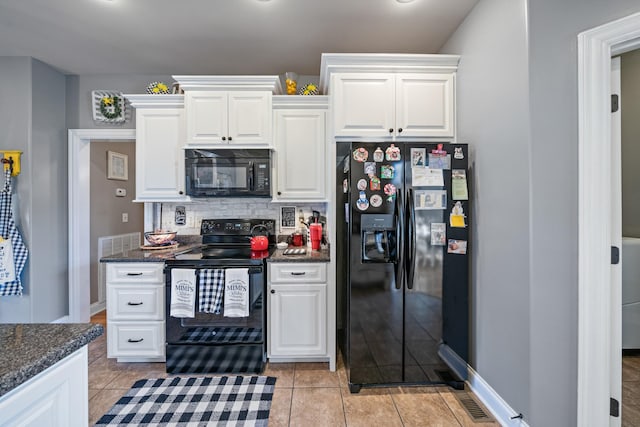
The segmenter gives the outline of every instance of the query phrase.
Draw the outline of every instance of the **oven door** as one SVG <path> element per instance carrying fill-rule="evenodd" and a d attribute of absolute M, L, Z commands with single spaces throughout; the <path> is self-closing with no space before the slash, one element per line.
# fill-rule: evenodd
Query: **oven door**
<path fill-rule="evenodd" d="M 200 265 L 186 266 L 169 266 L 165 267 L 166 287 L 166 363 L 167 373 L 262 373 L 266 359 L 266 349 L 265 328 L 266 322 L 264 306 L 265 302 L 266 277 L 264 265 L 204 266 Z M 201 279 L 200 271 L 204 269 L 211 270 L 223 270 L 225 275 L 229 268 L 248 269 L 248 297 L 249 315 L 245 317 L 225 317 L 224 297 L 223 293 L 219 314 L 202 311 L 203 292 L 210 296 L 203 296 L 210 304 L 203 304 L 211 309 L 211 295 L 216 294 L 216 284 L 209 281 L 205 284 L 200 283 Z M 176 268 L 191 268 L 195 270 L 196 284 L 196 294 L 193 318 L 172 317 L 171 309 L 172 274 Z"/>

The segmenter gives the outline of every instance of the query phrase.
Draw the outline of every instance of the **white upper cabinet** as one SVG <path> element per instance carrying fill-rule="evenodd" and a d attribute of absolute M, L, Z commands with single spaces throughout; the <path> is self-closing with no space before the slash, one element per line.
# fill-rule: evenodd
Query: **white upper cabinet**
<path fill-rule="evenodd" d="M 182 95 L 124 95 L 136 109 L 136 196 L 135 201 L 142 202 L 169 201 L 185 201 L 189 200 L 184 191 L 184 150 L 180 147 L 184 146 L 185 131 L 185 114 Z"/>
<path fill-rule="evenodd" d="M 199 148 L 210 147 L 263 148 L 273 146 L 272 111 L 272 95 L 280 93 L 280 81 L 278 76 L 172 76 L 184 91 L 186 119 L 186 147 Z"/>
<path fill-rule="evenodd" d="M 426 139 L 453 140 L 455 136 L 455 74 L 459 57 L 452 55 L 355 54 L 323 54 L 320 81 L 321 90 L 330 95 L 333 112 L 333 135 L 338 138 L 374 138 L 378 140 Z"/>
<path fill-rule="evenodd" d="M 327 145 L 326 134 L 327 98 L 316 96 L 282 96 L 274 103 L 275 125 L 275 142 L 274 167 L 276 179 L 273 194 L 274 200 L 291 201 L 297 200 L 302 201 L 325 201 L 327 197 Z M 293 98 L 298 99 L 296 103 Z"/>
<path fill-rule="evenodd" d="M 335 76 L 335 83 L 332 88 L 334 128 L 334 136 L 361 136 L 365 137 L 378 136 L 386 137 L 390 134 L 389 129 L 395 128 L 395 78 L 393 74 L 352 73 Z"/>
<path fill-rule="evenodd" d="M 453 73 L 445 74 L 432 74 L 397 74 L 395 82 L 395 135 L 409 137 L 435 137 L 452 138 L 455 134 L 454 85 L 454 77 Z"/>
<path fill-rule="evenodd" d="M 196 147 L 225 145 L 262 146 L 270 146 L 272 139 L 272 96 L 271 92 L 251 91 L 230 92 L 220 91 L 185 91 L 185 98 L 187 117 L 187 145 Z"/>

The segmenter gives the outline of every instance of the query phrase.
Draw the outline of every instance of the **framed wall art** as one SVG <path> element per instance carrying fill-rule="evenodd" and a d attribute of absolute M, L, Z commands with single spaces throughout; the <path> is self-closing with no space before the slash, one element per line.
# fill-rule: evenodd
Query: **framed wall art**
<path fill-rule="evenodd" d="M 280 225 L 281 229 L 292 228 L 296 227 L 296 206 L 282 206 L 280 209 Z"/>
<path fill-rule="evenodd" d="M 128 155 L 112 151 L 107 151 L 107 179 L 117 180 L 121 180 L 125 181 L 128 180 Z"/>

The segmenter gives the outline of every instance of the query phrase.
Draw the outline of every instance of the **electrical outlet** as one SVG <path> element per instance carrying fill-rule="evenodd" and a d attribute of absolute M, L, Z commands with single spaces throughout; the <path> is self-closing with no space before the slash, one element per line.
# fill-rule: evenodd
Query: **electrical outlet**
<path fill-rule="evenodd" d="M 127 223 L 129 219 L 128 214 L 129 213 L 122 213 L 122 221 L 123 223 Z"/>
<path fill-rule="evenodd" d="M 126 195 L 126 189 L 124 188 L 117 188 L 116 191 L 116 196 L 119 197 L 125 197 Z"/>

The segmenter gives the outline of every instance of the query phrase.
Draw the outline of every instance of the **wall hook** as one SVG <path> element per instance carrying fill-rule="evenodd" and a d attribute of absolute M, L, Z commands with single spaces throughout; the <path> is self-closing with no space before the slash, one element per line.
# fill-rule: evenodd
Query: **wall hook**
<path fill-rule="evenodd" d="M 11 176 L 17 176 L 20 172 L 21 169 L 20 164 L 20 156 L 23 152 L 16 150 L 10 150 L 0 152 L 1 155 L 0 160 L 4 166 L 4 170 L 11 170 Z"/>

